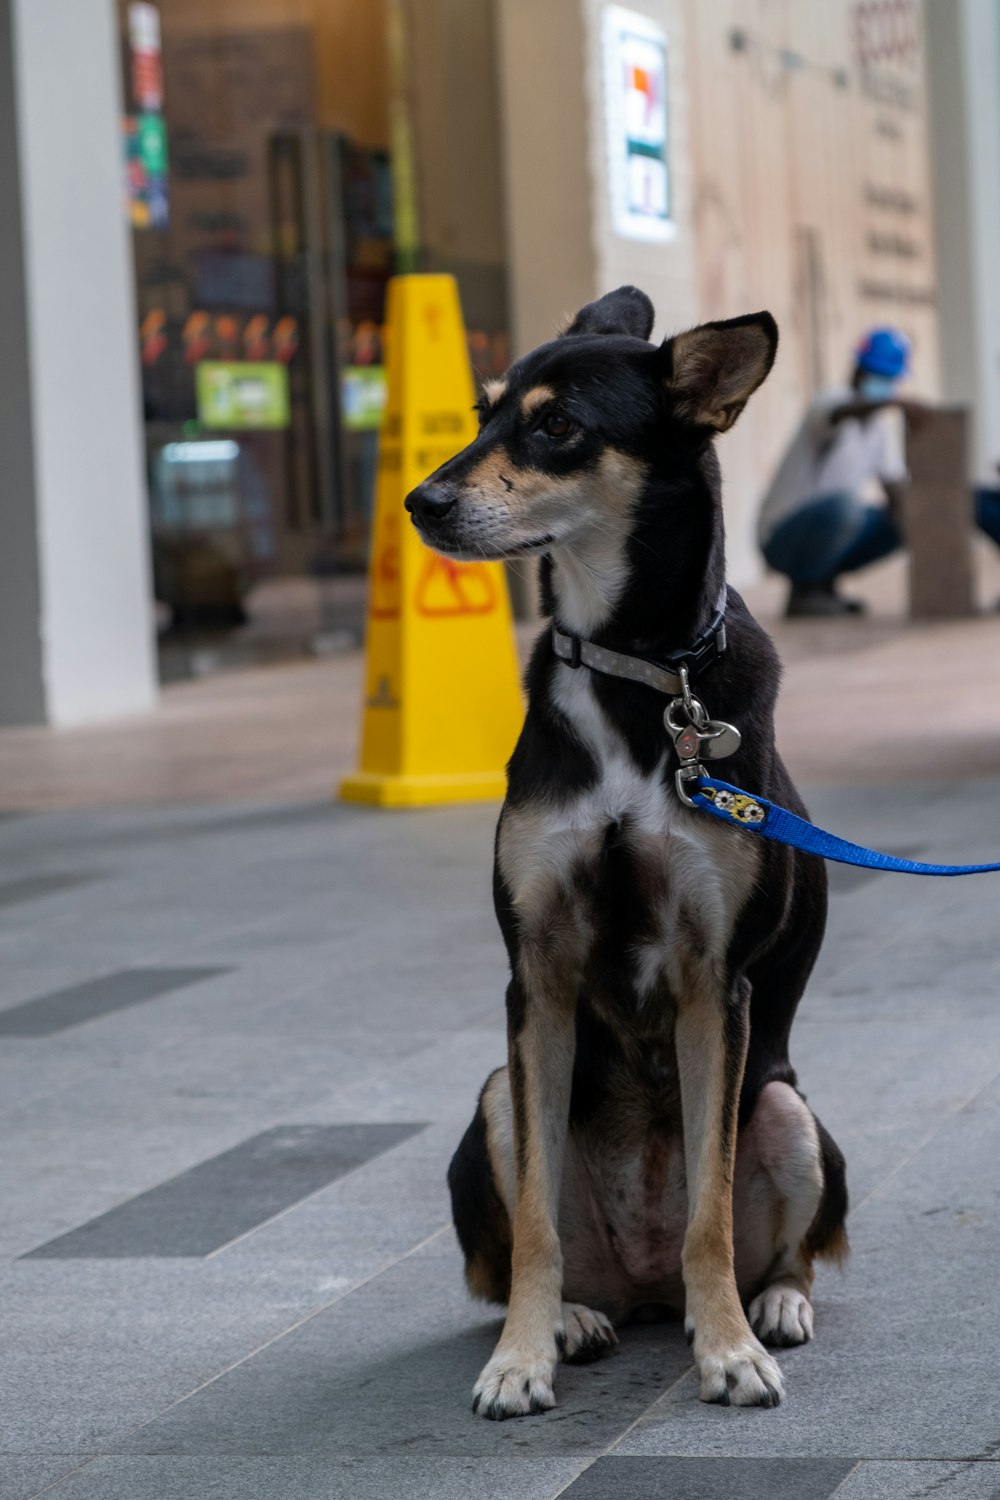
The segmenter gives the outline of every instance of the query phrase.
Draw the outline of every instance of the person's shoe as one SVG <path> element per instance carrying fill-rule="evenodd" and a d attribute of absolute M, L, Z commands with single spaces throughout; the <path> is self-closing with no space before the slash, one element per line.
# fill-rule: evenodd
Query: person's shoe
<path fill-rule="evenodd" d="M 864 613 L 865 607 L 860 600 L 846 599 L 837 593 L 833 583 L 815 585 L 792 585 L 785 611 L 786 618 L 805 617 L 833 617 Z"/>

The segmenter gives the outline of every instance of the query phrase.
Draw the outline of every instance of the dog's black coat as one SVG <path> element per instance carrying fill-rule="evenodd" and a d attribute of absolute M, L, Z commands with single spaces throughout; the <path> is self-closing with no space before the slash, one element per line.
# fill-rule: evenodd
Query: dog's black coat
<path fill-rule="evenodd" d="M 789 1039 L 794 1016 L 822 942 L 827 915 L 827 876 L 822 860 L 770 841 L 759 839 L 763 863 L 758 887 L 741 914 L 730 945 L 729 966 L 733 977 L 744 972 L 750 985 L 750 1040 L 740 1095 L 739 1122 L 747 1122 L 763 1086 L 776 1079 L 797 1087 L 797 1077 L 789 1059 Z M 734 589 L 728 588 L 726 617 L 727 651 L 700 685 L 715 717 L 741 726 L 742 746 L 725 766 L 725 778 L 805 817 L 809 815 L 774 747 L 773 714 L 781 669 L 772 644 Z M 585 749 L 568 736 L 548 702 L 547 687 L 556 660 L 547 630 L 536 643 L 526 678 L 530 710 L 509 767 L 509 801 L 564 796 L 587 785 L 597 772 Z M 455 1227 L 466 1257 L 479 1253 L 497 1266 L 497 1300 L 504 1300 L 509 1279 L 510 1233 L 488 1169 L 482 1111 L 478 1110 L 448 1170 Z M 663 701 L 642 685 L 594 674 L 595 691 L 642 764 L 654 767 L 664 748 Z M 579 995 L 571 1120 L 582 1120 L 598 1110 L 618 1047 L 617 1031 L 593 1014 L 585 990 Z M 637 647 L 645 639 L 622 608 L 620 629 L 600 632 L 596 638 L 601 645 L 658 660 L 696 636 L 709 620 L 716 595 L 709 587 L 677 612 L 665 603 L 661 650 Z M 843 1229 L 849 1205 L 843 1154 L 819 1120 L 825 1191 L 810 1236 L 812 1253 L 821 1253 Z M 623 872 L 621 909 L 608 915 L 605 949 L 619 953 L 634 940 L 637 905 L 630 898 L 627 872 Z M 500 873 L 495 867 L 494 892 L 496 915 L 508 946 L 515 941 L 509 899 Z M 518 983 L 510 983 L 507 1000 L 509 1024 L 516 1034 L 522 1022 L 523 998 Z M 704 543 L 708 553 L 721 532 L 721 503 L 716 489 L 711 499 L 716 525 Z M 663 778 L 671 782 L 678 763 L 672 751 Z M 733 838 L 756 838 L 753 833 L 732 829 Z"/>
<path fill-rule="evenodd" d="M 657 662 L 689 645 L 706 629 L 724 595 L 728 650 L 695 686 L 713 717 L 740 726 L 742 746 L 725 766 L 724 778 L 806 816 L 775 746 L 773 716 L 780 671 L 775 649 L 733 588 L 726 591 L 720 473 L 711 438 L 737 416 L 745 398 L 737 398 L 713 426 L 692 418 L 699 392 L 679 402 L 672 390 L 674 343 L 651 346 L 652 308 L 641 292 L 625 288 L 585 309 L 562 337 L 527 356 L 509 374 L 506 387 L 515 394 L 546 387 L 575 427 L 569 449 L 519 420 L 516 401 L 485 407 L 478 440 L 435 474 L 426 488 L 436 496 L 458 493 L 496 452 L 515 469 L 561 477 L 597 464 L 608 447 L 643 466 L 644 481 L 626 542 L 627 582 L 611 611 L 589 637 L 602 647 Z M 760 859 L 758 878 L 733 927 L 726 952 L 734 1031 L 733 1056 L 749 993 L 749 1045 L 739 1098 L 739 1124 L 748 1122 L 763 1088 L 775 1080 L 797 1086 L 788 1051 L 791 1023 L 824 934 L 827 874 L 821 860 L 733 828 L 732 841 L 755 839 Z M 676 1089 L 653 1042 L 656 1019 L 639 1003 L 621 958 L 648 934 L 651 903 L 620 822 L 606 827 L 600 868 L 573 872 L 580 888 L 599 879 L 601 899 L 593 904 L 596 937 L 576 1004 L 576 1050 L 570 1108 L 571 1130 L 601 1117 L 624 1076 L 648 1100 L 652 1118 L 676 1109 Z M 600 768 L 553 699 L 553 673 L 563 670 L 546 629 L 535 646 L 527 674 L 528 712 L 511 764 L 504 816 L 529 804 L 568 805 L 597 781 Z M 493 1181 L 482 1102 L 448 1172 L 455 1224 L 467 1261 L 479 1265 L 478 1289 L 503 1301 L 510 1290 L 510 1220 Z M 646 686 L 593 672 L 590 683 L 599 705 L 643 775 L 653 776 L 670 741 L 662 720 L 666 699 Z M 824 1190 L 807 1240 L 810 1255 L 839 1249 L 848 1202 L 843 1157 L 826 1131 L 819 1125 Z M 509 1037 L 516 1044 L 529 1002 L 517 973 L 518 923 L 498 859 L 495 876 L 495 909 L 513 964 L 507 1002 Z M 463 551 L 452 535 L 454 517 L 421 515 L 419 489 L 411 506 L 427 539 L 443 551 Z M 552 561 L 544 557 L 541 572 L 543 610 L 566 632 L 552 584 Z M 752 324 L 770 340 L 769 369 L 778 338 L 772 320 L 764 314 L 712 327 L 733 331 Z M 671 797 L 677 759 L 671 748 L 660 773 Z M 516 1118 L 518 1090 L 511 1076 Z"/>

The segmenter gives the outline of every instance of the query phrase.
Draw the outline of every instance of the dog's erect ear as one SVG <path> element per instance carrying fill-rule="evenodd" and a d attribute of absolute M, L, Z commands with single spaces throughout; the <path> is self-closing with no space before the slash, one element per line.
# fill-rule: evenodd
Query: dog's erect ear
<path fill-rule="evenodd" d="M 764 311 L 750 315 L 701 325 L 677 335 L 662 346 L 667 365 L 666 383 L 674 404 L 675 414 L 682 420 L 722 432 L 732 427 L 752 392 L 763 382 L 773 365 L 778 343 L 778 329 L 771 314 Z"/>
<path fill-rule="evenodd" d="M 654 320 L 654 308 L 648 296 L 637 288 L 626 285 L 583 307 L 560 336 L 607 334 L 630 336 L 648 341 Z"/>

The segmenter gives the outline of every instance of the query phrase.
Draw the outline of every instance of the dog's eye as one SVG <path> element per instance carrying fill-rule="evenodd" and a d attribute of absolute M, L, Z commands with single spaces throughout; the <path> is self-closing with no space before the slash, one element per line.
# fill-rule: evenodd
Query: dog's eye
<path fill-rule="evenodd" d="M 567 436 L 573 428 L 573 424 L 567 417 L 560 413 L 550 413 L 541 420 L 540 429 L 549 437 L 558 439 Z"/>

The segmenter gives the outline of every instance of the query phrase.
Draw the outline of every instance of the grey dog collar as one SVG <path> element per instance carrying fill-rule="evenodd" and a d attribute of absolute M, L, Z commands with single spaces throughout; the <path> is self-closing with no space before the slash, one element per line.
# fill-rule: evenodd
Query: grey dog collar
<path fill-rule="evenodd" d="M 573 668 L 582 665 L 605 674 L 647 685 L 664 694 L 675 696 L 686 690 L 680 674 L 683 668 L 688 679 L 693 680 L 714 664 L 726 649 L 724 600 L 709 626 L 688 650 L 672 654 L 663 665 L 609 650 L 579 636 L 561 633 L 553 624 L 552 643 L 556 656 Z"/>

